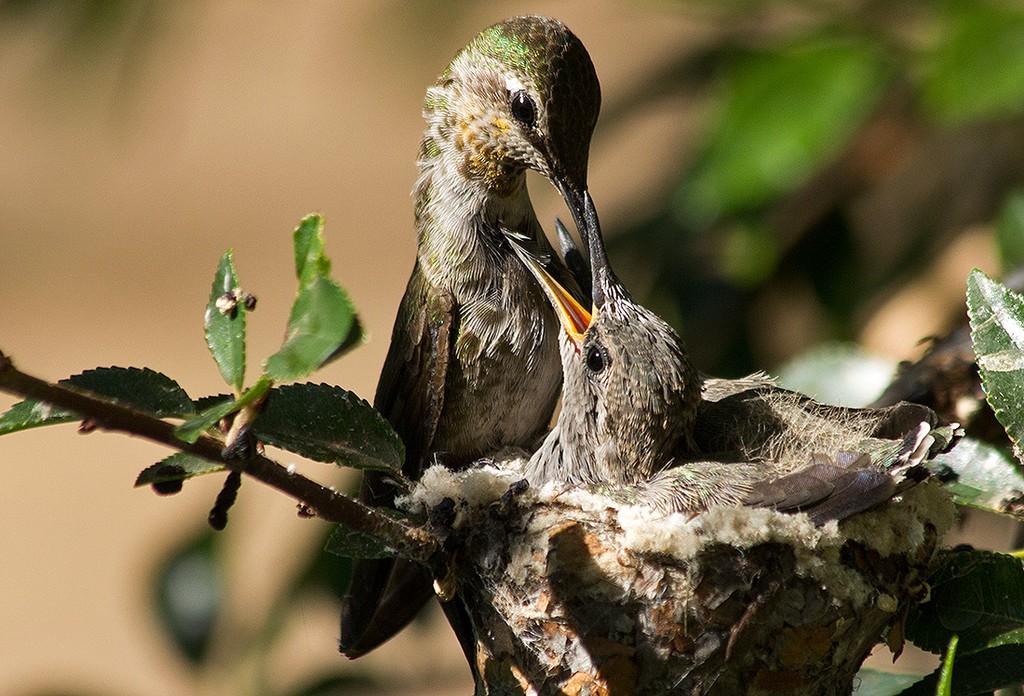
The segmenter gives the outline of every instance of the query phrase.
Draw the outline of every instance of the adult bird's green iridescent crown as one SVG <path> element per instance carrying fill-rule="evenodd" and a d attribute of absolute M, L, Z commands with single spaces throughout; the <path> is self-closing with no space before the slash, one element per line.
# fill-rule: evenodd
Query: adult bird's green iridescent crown
<path fill-rule="evenodd" d="M 801 394 L 782 389 L 761 375 L 735 381 L 701 377 L 691 365 L 680 337 L 667 323 L 632 300 L 609 266 L 593 202 L 585 195 L 585 225 L 591 254 L 593 306 L 588 312 L 525 248 L 517 252 L 547 293 L 564 329 L 561 355 L 565 382 L 561 411 L 555 427 L 526 465 L 526 476 L 534 486 L 550 481 L 599 487 L 624 502 L 648 504 L 664 510 L 696 513 L 717 505 L 770 506 L 782 511 L 806 511 L 816 523 L 848 517 L 882 502 L 923 477 L 922 462 L 949 447 L 959 435 L 958 427 L 945 425 L 926 407 L 905 403 L 882 409 L 851 409 L 821 404 Z"/>
<path fill-rule="evenodd" d="M 420 149 L 418 181 L 415 188 L 415 222 L 418 235 L 417 259 L 398 313 L 374 402 L 406 443 L 405 475 L 414 480 L 433 459 L 451 468 L 463 467 L 505 446 L 533 447 L 549 424 L 561 384 L 557 321 L 551 314 L 545 296 L 509 247 L 508 235 L 514 235 L 560 283 L 575 289 L 575 282 L 543 234 L 526 189 L 525 171 L 537 170 L 558 188 L 578 226 L 582 224 L 590 140 L 600 108 L 600 87 L 591 59 L 580 40 L 559 21 L 541 17 L 516 17 L 487 28 L 457 54 L 425 97 L 424 114 L 427 124 Z M 423 568 L 399 558 L 356 562 L 341 618 L 341 651 L 352 658 L 367 652 L 399 631 L 432 595 L 432 580 Z M 359 497 L 372 505 L 392 506 L 395 491 L 382 476 L 368 472 Z"/>

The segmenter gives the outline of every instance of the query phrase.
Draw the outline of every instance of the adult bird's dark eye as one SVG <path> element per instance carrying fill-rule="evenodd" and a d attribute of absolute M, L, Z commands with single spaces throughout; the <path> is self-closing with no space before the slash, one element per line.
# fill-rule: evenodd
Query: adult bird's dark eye
<path fill-rule="evenodd" d="M 523 127 L 532 128 L 536 125 L 536 105 L 533 99 L 524 91 L 518 91 L 511 96 L 510 107 L 511 114 Z"/>
<path fill-rule="evenodd" d="M 596 346 L 592 346 L 587 350 L 586 359 L 586 365 L 589 370 L 594 373 L 599 373 L 606 367 L 606 361 L 603 352 Z"/>

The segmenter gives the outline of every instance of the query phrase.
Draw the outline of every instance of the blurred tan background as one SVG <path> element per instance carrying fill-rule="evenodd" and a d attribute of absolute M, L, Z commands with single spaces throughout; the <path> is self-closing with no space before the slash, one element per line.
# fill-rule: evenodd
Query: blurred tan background
<path fill-rule="evenodd" d="M 371 336 L 366 345 L 316 376 L 371 398 L 395 312 L 414 257 L 411 197 L 424 91 L 460 47 L 482 28 L 511 14 L 545 13 L 564 20 L 588 46 L 601 79 L 606 107 L 620 106 L 638 76 L 660 69 L 669 51 L 706 35 L 700 12 L 684 14 L 668 4 L 601 0 L 488 3 L 371 1 L 263 3 L 222 1 L 127 4 L 126 16 L 111 17 L 110 32 L 80 32 L 69 6 L 17 3 L 0 28 L 0 347 L 25 370 L 54 380 L 96 365 L 148 366 L 175 377 L 193 397 L 222 390 L 220 377 L 203 344 L 202 314 L 218 257 L 232 246 L 243 286 L 260 300 L 249 321 L 250 371 L 278 346 L 293 291 L 290 231 L 307 211 L 327 214 L 327 249 Z M 201 531 L 220 480 L 191 480 L 180 495 L 164 498 L 131 487 L 136 472 L 167 452 L 118 435 L 77 436 L 72 425 L 0 438 L 0 694 L 76 692 L 134 694 L 249 693 L 265 674 L 279 692 L 315 670 L 338 667 L 336 606 L 326 597 L 305 599 L 264 665 L 232 652 L 232 636 L 254 631 L 276 590 L 310 554 L 324 525 L 298 519 L 292 502 L 251 482 L 244 484 L 228 528 L 227 618 L 214 644 L 226 657 L 197 672 L 169 648 L 153 613 L 149 587 L 155 567 L 170 547 Z M 607 128 L 599 122 L 591 157 L 591 188 L 609 234 L 664 192 L 700 115 L 691 102 L 664 99 Z M 942 327 L 929 305 L 953 302 L 969 267 L 995 265 L 988 236 L 967 235 L 935 262 L 944 294 L 912 286 L 864 328 L 862 339 L 890 360 L 910 356 L 918 338 Z M 470 682 L 453 637 L 437 622 L 411 630 L 350 669 L 378 675 L 381 693 L 469 693 Z M 564 213 L 552 188 L 533 178 L 530 185 L 542 222 Z M 319 480 L 344 486 L 352 482 L 329 466 L 305 464 L 302 470 Z M 789 325 L 776 330 L 780 343 L 794 343 Z M 0 409 L 16 401 L 0 395 Z"/>
<path fill-rule="evenodd" d="M 202 313 L 219 254 L 233 246 L 243 285 L 259 297 L 258 311 L 249 319 L 250 369 L 277 347 L 293 292 L 290 232 L 304 213 L 323 211 L 335 276 L 349 291 L 370 333 L 370 342 L 317 376 L 371 398 L 399 300 L 414 257 L 411 197 L 424 91 L 459 48 L 483 27 L 513 14 L 546 13 L 566 21 L 587 44 L 600 74 L 607 104 L 639 72 L 657 65 L 662 51 L 699 31 L 692 21 L 649 5 L 614 2 L 453 3 L 440 12 L 427 3 L 365 1 L 266 3 L 227 1 L 141 4 L 126 17 L 112 18 L 110 34 L 76 35 L 75 15 L 82 8 L 24 9 L 0 26 L 0 344 L 28 372 L 54 379 L 97 365 L 148 366 L 175 377 L 192 396 L 215 392 L 223 386 L 202 339 Z M 238 674 L 195 674 L 167 647 L 151 610 L 149 578 L 166 548 L 201 529 L 220 481 L 192 480 L 182 494 L 163 499 L 131 485 L 138 470 L 167 453 L 156 446 L 111 435 L 78 436 L 70 425 L 0 439 L 0 694 L 19 694 L 45 689 L 91 690 L 97 693 L 178 694 L 202 687 L 210 693 L 248 693 Z M 231 514 L 230 618 L 236 622 L 256 621 L 272 590 L 309 551 L 319 522 L 299 521 L 288 499 L 248 482 Z M 591 187 L 609 222 L 643 200 L 674 152 L 660 140 L 689 125 L 685 114 L 667 108 L 612 134 L 599 132 L 593 149 Z M 468 693 L 469 682 L 454 640 L 441 630 L 413 632 L 352 667 L 386 667 L 395 693 Z M 293 617 L 281 650 L 267 668 L 281 687 L 319 663 L 336 664 L 337 609 L 324 598 Z M 542 221 L 563 213 L 550 186 L 531 180 Z M 342 475 L 319 464 L 305 470 L 320 480 L 341 483 Z M 2 409 L 15 401 L 0 395 Z"/>

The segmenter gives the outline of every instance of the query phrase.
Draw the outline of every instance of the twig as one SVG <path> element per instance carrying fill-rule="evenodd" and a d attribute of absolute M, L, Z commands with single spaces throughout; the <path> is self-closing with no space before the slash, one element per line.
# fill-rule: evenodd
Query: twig
<path fill-rule="evenodd" d="M 428 533 L 395 520 L 332 490 L 300 474 L 292 473 L 276 462 L 262 455 L 254 454 L 246 458 L 227 457 L 223 452 L 223 443 L 209 436 L 202 436 L 193 444 L 176 438 L 173 424 L 85 391 L 50 383 L 22 372 L 16 368 L 10 358 L 0 351 L 0 390 L 24 398 L 36 399 L 76 413 L 103 428 L 138 436 L 222 464 L 229 469 L 246 474 L 294 498 L 322 519 L 343 525 L 355 531 L 381 539 L 390 547 L 415 560 L 426 562 L 435 550 L 436 542 Z"/>

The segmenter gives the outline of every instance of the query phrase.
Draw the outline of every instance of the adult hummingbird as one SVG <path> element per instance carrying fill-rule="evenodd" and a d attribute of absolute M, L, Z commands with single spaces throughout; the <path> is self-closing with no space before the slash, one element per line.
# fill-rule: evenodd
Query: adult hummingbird
<path fill-rule="evenodd" d="M 413 480 L 434 460 L 457 469 L 505 446 L 533 447 L 549 425 L 561 384 L 557 321 L 550 311 L 544 293 L 517 259 L 508 240 L 514 235 L 550 276 L 576 293 L 577 285 L 547 240 L 534 212 L 524 177 L 530 168 L 544 175 L 560 192 L 578 226 L 583 223 L 589 145 L 600 107 L 600 86 L 590 56 L 580 40 L 558 20 L 531 16 L 510 19 L 485 29 L 455 56 L 423 101 L 426 126 L 419 152 L 419 178 L 414 189 L 418 252 L 400 308 L 373 403 L 405 441 L 404 475 Z M 366 653 L 399 631 L 433 595 L 431 579 L 424 569 L 401 558 L 355 562 L 351 588 L 342 605 L 340 650 L 351 658 Z M 392 506 L 395 490 L 383 475 L 366 473 L 359 498 L 372 505 Z"/>
<path fill-rule="evenodd" d="M 956 437 L 956 426 L 944 426 L 928 407 L 904 403 L 882 409 L 851 409 L 821 404 L 802 394 L 782 389 L 760 374 L 736 381 L 702 377 L 691 365 L 679 335 L 659 317 L 633 301 L 609 265 L 593 203 L 586 194 L 583 231 L 590 247 L 593 306 L 587 311 L 526 249 L 517 253 L 543 287 L 563 327 L 561 354 L 565 384 L 558 422 L 526 465 L 526 478 L 535 485 L 548 481 L 595 486 L 626 502 L 645 503 L 668 511 L 699 512 L 715 505 L 769 506 L 784 511 L 806 511 L 816 523 L 843 518 L 875 506 L 924 476 L 922 461 L 947 448 Z"/>

